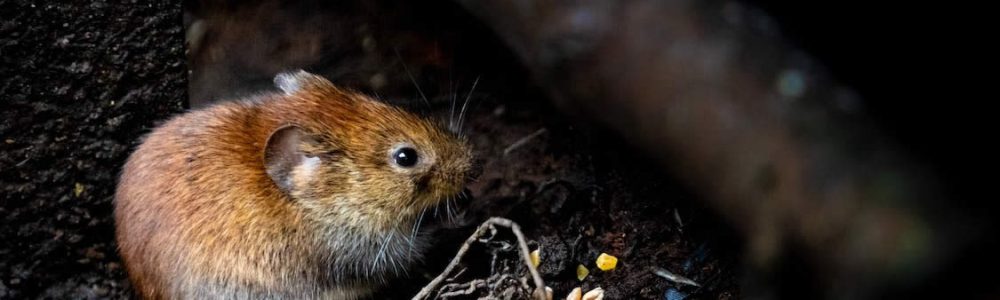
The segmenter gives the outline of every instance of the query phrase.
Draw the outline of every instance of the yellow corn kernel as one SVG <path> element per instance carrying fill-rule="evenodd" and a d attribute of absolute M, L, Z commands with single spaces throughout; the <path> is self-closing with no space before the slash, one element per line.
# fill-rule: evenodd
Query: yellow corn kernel
<path fill-rule="evenodd" d="M 530 260 L 533 266 L 537 268 L 540 264 L 540 248 L 533 251 L 529 253 Z"/>
<path fill-rule="evenodd" d="M 589 274 L 589 270 L 584 266 L 581 264 L 582 265 L 578 265 L 576 271 L 577 277 L 579 281 L 583 281 Z"/>
<path fill-rule="evenodd" d="M 597 267 L 603 271 L 609 271 L 615 269 L 618 259 L 614 256 L 612 256 L 606 253 L 601 253 L 596 261 Z"/>

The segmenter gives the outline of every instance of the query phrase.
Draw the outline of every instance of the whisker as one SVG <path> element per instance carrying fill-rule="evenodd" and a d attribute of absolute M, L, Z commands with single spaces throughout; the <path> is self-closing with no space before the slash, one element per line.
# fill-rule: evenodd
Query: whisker
<path fill-rule="evenodd" d="M 395 248 L 391 249 L 387 249 L 387 250 L 393 252 L 385 256 L 387 260 L 387 266 L 390 267 L 393 272 L 398 272 L 399 267 L 399 263 L 395 260 L 398 255 Z M 389 234 L 392 235 L 395 233 L 395 230 L 394 230 Z"/>
<path fill-rule="evenodd" d="M 423 208 L 421 212 L 413 226 L 411 233 L 411 236 L 415 237 L 418 231 L 424 217 L 425 211 L 426 213 L 427 208 Z"/>
<path fill-rule="evenodd" d="M 455 222 L 456 214 L 456 210 L 451 209 L 451 204 L 455 199 L 453 195 L 452 197 L 450 197 L 446 200 L 446 204 L 447 212 L 448 222 L 454 224 Z"/>
<path fill-rule="evenodd" d="M 449 90 L 451 93 L 451 106 L 449 116 L 449 130 L 455 133 L 456 129 L 454 119 L 455 108 L 457 100 L 457 91 L 455 90 L 454 83 L 451 79 L 451 73 L 449 73 Z"/>
<path fill-rule="evenodd" d="M 449 196 L 449 197 L 445 199 L 445 218 L 449 224 L 450 222 L 451 224 L 450 215 L 451 217 L 450 210 L 450 202 L 451 196 Z"/>
<path fill-rule="evenodd" d="M 452 215 L 452 223 L 455 223 L 457 219 L 458 215 L 458 200 L 457 198 L 453 198 L 451 202 L 455 204 L 455 206 L 452 210 L 453 214 Z"/>
<path fill-rule="evenodd" d="M 410 248 L 408 252 L 408 258 L 412 258 L 412 254 L 414 253 L 415 243 L 416 238 L 427 208 L 425 207 L 420 213 L 411 231 L 410 242 Z"/>
<path fill-rule="evenodd" d="M 467 106 L 476 87 L 481 77 L 482 76 L 477 76 L 477 77 L 468 93 L 463 105 L 459 114 L 458 127 L 459 135 L 462 136 L 461 131 L 464 124 L 464 118 L 467 110 Z"/>
<path fill-rule="evenodd" d="M 419 94 L 429 109 L 431 107 L 430 103 L 428 99 L 423 92 L 419 85 L 410 71 L 407 65 L 403 59 L 397 48 L 394 47 L 393 49 L 397 57 L 403 66 L 405 72 L 418 91 Z"/>
<path fill-rule="evenodd" d="M 394 234 L 394 230 L 389 232 L 379 249 L 378 253 L 373 262 L 373 266 L 372 267 L 371 272 L 375 272 L 379 264 L 379 262 L 382 258 L 384 254 L 390 239 L 393 235 Z"/>

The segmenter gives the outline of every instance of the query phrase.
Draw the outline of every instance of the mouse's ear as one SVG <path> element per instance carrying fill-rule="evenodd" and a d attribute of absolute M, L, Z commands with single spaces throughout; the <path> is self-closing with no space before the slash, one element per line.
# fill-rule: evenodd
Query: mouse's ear
<path fill-rule="evenodd" d="M 287 193 L 294 185 L 293 179 L 291 175 L 292 171 L 298 166 L 304 163 L 310 162 L 318 158 L 310 158 L 306 156 L 300 147 L 306 135 L 300 127 L 293 125 L 288 125 L 275 130 L 268 139 L 265 147 L 264 156 L 264 163 L 266 171 L 269 176 L 276 184 L 279 188 Z"/>
<path fill-rule="evenodd" d="M 332 87 L 332 83 L 323 77 L 301 70 L 286 72 L 275 75 L 274 82 L 275 86 L 288 95 L 293 94 L 301 90 L 318 87 Z"/>

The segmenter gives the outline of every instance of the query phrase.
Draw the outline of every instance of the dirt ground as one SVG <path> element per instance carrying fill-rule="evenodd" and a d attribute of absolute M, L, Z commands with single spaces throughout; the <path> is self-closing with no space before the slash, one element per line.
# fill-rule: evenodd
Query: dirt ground
<path fill-rule="evenodd" d="M 180 4 L 126 5 L 117 2 L 93 1 L 87 4 L 59 4 L 35 1 L 0 1 L 0 141 L 0 295 L 2 299 L 47 298 L 125 298 L 130 292 L 114 246 L 111 199 L 120 166 L 139 140 L 156 122 L 182 110 L 185 100 L 186 79 Z"/>
<path fill-rule="evenodd" d="M 540 273 L 559 298 L 574 287 L 605 288 L 610 299 L 663 299 L 665 294 L 724 299 L 739 298 L 741 241 L 692 194 L 617 137 L 555 110 L 505 48 L 484 28 L 451 4 L 439 1 L 421 7 L 402 5 L 383 11 L 385 1 L 332 7 L 280 6 L 268 8 L 269 16 L 210 3 L 189 3 L 187 21 L 183 22 L 181 4 L 123 4 L 98 1 L 86 5 L 40 4 L 30 1 L 1 1 L 0 6 L 0 96 L 0 187 L 0 219 L 0 299 L 47 298 L 130 298 L 131 292 L 115 250 L 111 202 L 117 175 L 124 160 L 146 132 L 171 115 L 182 112 L 189 99 L 196 104 L 268 89 L 269 79 L 277 69 L 305 67 L 343 84 L 435 118 L 446 118 L 453 103 L 469 102 L 466 130 L 484 172 L 468 186 L 471 196 L 463 202 L 458 221 L 427 225 L 436 241 L 424 263 L 376 294 L 375 299 L 407 299 L 441 271 L 476 225 L 491 216 L 507 217 L 521 224 L 531 247 L 542 247 Z M 491 274 L 489 252 L 497 249 L 479 246 L 464 262 L 463 280 Z M 700 283 L 702 287 L 680 286 L 651 273 L 650 267 L 662 267 Z M 184 23 L 207 27 L 186 61 Z M 618 267 L 609 273 L 598 270 L 593 262 L 601 252 L 619 257 Z M 580 263 L 591 271 L 584 281 L 577 280 L 575 270 Z M 252 35 L 255 47 L 242 47 L 236 36 Z M 421 93 L 431 104 L 424 107 Z M 246 13 L 246 18 L 225 17 Z"/>

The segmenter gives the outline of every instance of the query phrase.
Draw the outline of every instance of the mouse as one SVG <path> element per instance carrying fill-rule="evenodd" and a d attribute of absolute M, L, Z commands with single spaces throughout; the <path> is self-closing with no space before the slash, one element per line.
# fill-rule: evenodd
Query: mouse
<path fill-rule="evenodd" d="M 320 76 L 303 70 L 275 75 L 276 91 L 216 104 L 175 116 L 150 132 L 128 158 L 121 172 L 114 199 L 115 236 L 125 269 L 137 295 L 145 299 L 354 299 L 365 297 L 392 278 L 403 275 L 409 266 L 420 260 L 429 238 L 416 230 L 423 211 L 461 193 L 469 176 L 473 156 L 467 141 L 433 121 L 334 84 Z"/>

